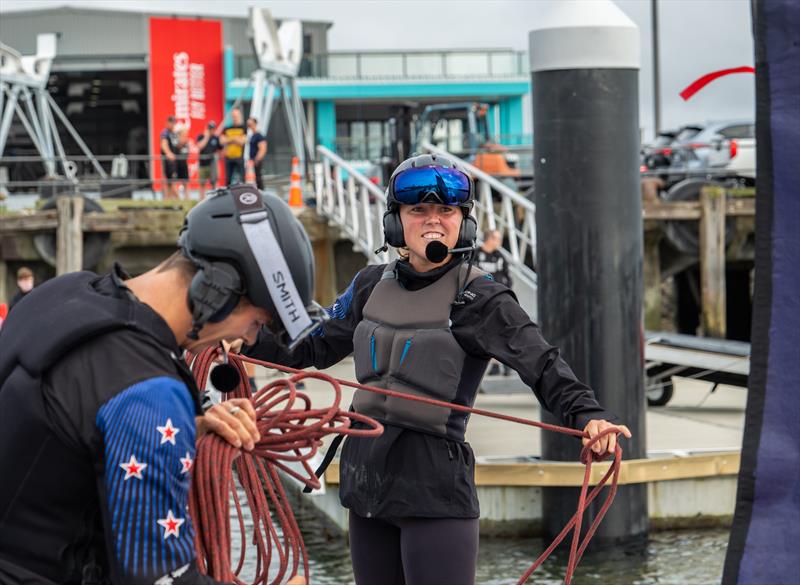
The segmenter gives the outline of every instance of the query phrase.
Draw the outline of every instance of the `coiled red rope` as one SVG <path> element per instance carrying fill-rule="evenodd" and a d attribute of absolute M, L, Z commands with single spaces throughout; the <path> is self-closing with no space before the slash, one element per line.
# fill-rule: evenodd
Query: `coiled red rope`
<path fill-rule="evenodd" d="M 190 499 L 190 512 L 196 527 L 195 545 L 200 569 L 218 580 L 247 585 L 237 577 L 244 565 L 246 533 L 244 517 L 233 474 L 235 468 L 254 522 L 250 541 L 256 553 L 256 576 L 253 585 L 278 584 L 286 575 L 295 576 L 301 559 L 307 579 L 309 575 L 307 553 L 289 501 L 279 479 L 279 469 L 316 490 L 321 485 L 308 463 L 322 445 L 322 436 L 334 433 L 361 436 L 378 436 L 384 431 L 381 424 L 366 416 L 340 410 L 341 386 L 349 387 L 525 425 L 588 439 L 579 456 L 585 470 L 576 512 L 548 547 L 518 580 L 518 585 L 524 584 L 569 533 L 573 532 L 564 583 L 570 585 L 576 567 L 615 497 L 621 465 L 622 450 L 618 441 L 611 465 L 599 482 L 589 491 L 592 463 L 604 458 L 593 453 L 592 446 L 607 435 L 619 432 L 612 428 L 604 430 L 592 438 L 582 431 L 429 398 L 411 395 L 339 379 L 317 372 L 308 372 L 239 355 L 230 355 L 231 364 L 238 369 L 242 383 L 228 396 L 252 399 L 256 412 L 256 422 L 261 438 L 251 453 L 234 447 L 214 434 L 203 436 L 198 443 Z M 332 406 L 322 409 L 312 409 L 309 397 L 296 389 L 296 383 L 305 378 L 314 378 L 330 383 L 335 394 Z M 251 396 L 243 361 L 291 374 L 289 378 L 276 380 Z M 211 347 L 196 358 L 193 367 L 194 375 L 202 388 L 219 350 Z M 610 490 L 585 536 L 581 538 L 582 518 L 587 507 L 610 481 Z M 234 502 L 239 523 L 241 550 L 235 569 L 231 557 L 230 499 Z M 279 572 L 270 580 L 268 573 L 274 548 L 279 558 Z M 287 466 L 285 462 L 299 462 L 305 473 L 301 474 Z M 351 421 L 363 422 L 368 428 L 351 429 Z M 282 535 L 281 539 L 269 512 L 274 511 Z"/>

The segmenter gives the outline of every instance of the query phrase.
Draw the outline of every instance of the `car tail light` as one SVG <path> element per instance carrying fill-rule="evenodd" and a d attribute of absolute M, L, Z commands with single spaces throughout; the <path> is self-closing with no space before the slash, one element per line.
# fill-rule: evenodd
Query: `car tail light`
<path fill-rule="evenodd" d="M 738 144 L 736 140 L 732 138 L 729 142 L 729 158 L 732 159 L 736 157 L 738 152 Z"/>
<path fill-rule="evenodd" d="M 647 165 L 640 165 L 640 173 L 645 173 L 649 170 L 648 169 Z"/>
<path fill-rule="evenodd" d="M 707 143 L 693 142 L 689 144 L 688 143 L 687 148 L 694 150 L 702 148 L 708 148 L 711 146 Z"/>
<path fill-rule="evenodd" d="M 670 148 L 666 148 L 662 149 L 662 154 L 665 156 L 670 156 L 672 153 L 672 149 Z"/>

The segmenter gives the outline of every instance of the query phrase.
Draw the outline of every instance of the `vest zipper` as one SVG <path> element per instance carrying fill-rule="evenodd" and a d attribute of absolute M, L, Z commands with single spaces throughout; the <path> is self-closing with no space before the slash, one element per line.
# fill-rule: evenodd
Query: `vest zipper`
<path fill-rule="evenodd" d="M 403 362 L 407 354 L 411 344 L 412 339 L 408 339 L 405 343 L 404 348 L 402 352 L 399 364 L 402 365 Z"/>

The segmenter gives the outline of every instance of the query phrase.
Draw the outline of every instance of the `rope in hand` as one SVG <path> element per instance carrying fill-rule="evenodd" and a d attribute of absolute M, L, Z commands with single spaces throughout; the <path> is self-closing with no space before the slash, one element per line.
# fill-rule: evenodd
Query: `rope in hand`
<path fill-rule="evenodd" d="M 333 433 L 360 436 L 378 436 L 384 431 L 381 424 L 360 414 L 340 410 L 341 388 L 337 380 L 323 373 L 305 372 L 272 382 L 251 396 L 247 373 L 239 356 L 231 356 L 230 363 L 239 370 L 240 384 L 228 397 L 251 399 L 256 413 L 256 425 L 261 437 L 251 452 L 234 447 L 213 432 L 200 437 L 192 470 L 192 487 L 190 491 L 190 513 L 195 526 L 195 547 L 199 570 L 217 580 L 246 585 L 238 576 L 244 565 L 248 538 L 243 511 L 233 474 L 234 469 L 244 492 L 253 523 L 250 541 L 255 550 L 256 561 L 254 585 L 279 584 L 286 575 L 296 576 L 301 558 L 305 576 L 309 574 L 307 554 L 301 534 L 278 474 L 279 470 L 316 489 L 321 485 L 308 463 L 322 445 L 322 436 Z M 308 396 L 297 391 L 296 383 L 310 377 L 330 383 L 334 392 L 334 401 L 328 408 L 312 409 Z M 198 382 L 204 382 L 218 353 L 216 347 L 199 354 L 194 363 L 193 371 Z M 230 505 L 231 499 L 235 505 L 241 544 L 239 557 L 235 569 L 232 563 Z M 278 556 L 278 573 L 270 578 L 269 571 L 274 550 Z M 288 462 L 300 462 L 305 475 L 288 466 Z M 367 424 L 367 429 L 351 429 L 352 420 Z M 271 510 L 277 518 L 280 534 L 274 525 Z"/>
<path fill-rule="evenodd" d="M 199 440 L 194 467 L 190 511 L 196 527 L 196 545 L 199 567 L 215 578 L 245 585 L 234 575 L 240 573 L 244 560 L 244 545 L 236 569 L 231 572 L 228 494 L 232 494 L 237 510 L 243 544 L 245 536 L 243 518 L 231 471 L 231 463 L 235 464 L 254 519 L 253 543 L 257 554 L 257 577 L 253 585 L 266 584 L 272 544 L 280 556 L 280 572 L 269 584 L 278 583 L 287 571 L 289 556 L 293 559 L 291 574 L 296 575 L 299 557 L 303 559 L 304 573 L 308 577 L 308 561 L 303 541 L 277 473 L 277 467 L 316 490 L 320 484 L 307 462 L 322 445 L 321 436 L 332 433 L 371 436 L 381 435 L 383 427 L 376 421 L 353 412 L 344 412 L 339 409 L 342 386 L 368 391 L 588 439 L 579 456 L 585 469 L 576 512 L 553 541 L 517 581 L 522 585 L 573 530 L 564 583 L 570 585 L 575 569 L 616 495 L 621 463 L 622 451 L 618 440 L 611 466 L 597 484 L 589 491 L 592 463 L 606 458 L 591 451 L 593 445 L 609 434 L 619 432 L 611 427 L 591 438 L 582 431 L 420 396 L 416 396 L 339 379 L 316 372 L 308 372 L 240 355 L 230 355 L 231 362 L 239 369 L 242 382 L 231 397 L 250 397 L 243 361 L 292 374 L 288 379 L 276 380 L 252 396 L 261 439 L 252 452 L 240 451 L 212 433 Z M 296 391 L 295 384 L 303 378 L 315 378 L 331 383 L 335 394 L 333 405 L 327 409 L 312 409 L 308 396 Z M 595 518 L 581 540 L 582 519 L 587 506 L 594 501 L 610 480 L 610 488 Z M 201 387 L 218 352 L 215 347 L 198 356 L 193 369 Z M 278 517 L 285 541 L 282 547 L 271 521 L 264 488 Z M 308 476 L 302 476 L 281 461 L 300 461 Z M 371 428 L 353 430 L 349 425 L 352 419 L 364 423 Z M 305 409 L 292 409 L 298 398 L 304 403 Z M 266 533 L 259 532 L 262 523 Z"/>

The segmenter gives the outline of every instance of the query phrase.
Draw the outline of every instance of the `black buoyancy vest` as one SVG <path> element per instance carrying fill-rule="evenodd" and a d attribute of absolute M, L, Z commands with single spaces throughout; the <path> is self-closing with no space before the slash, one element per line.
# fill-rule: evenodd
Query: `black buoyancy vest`
<path fill-rule="evenodd" d="M 66 440 L 55 427 L 44 401 L 42 381 L 47 371 L 67 353 L 93 337 L 124 328 L 132 328 L 150 335 L 159 325 L 162 331 L 165 324 L 155 322 L 159 317 L 144 305 L 124 295 L 112 296 L 100 292 L 94 286 L 100 277 L 92 272 L 76 272 L 53 279 L 39 286 L 11 313 L 0 334 L 0 497 L 0 563 L 8 570 L 18 563 L 43 578 L 58 582 L 79 582 L 86 561 L 102 553 L 102 537 L 93 530 L 100 518 L 96 478 L 103 462 L 91 462 L 85 449 Z M 58 485 L 67 502 L 75 501 L 75 494 L 84 494 L 84 508 L 48 501 L 42 494 L 52 494 L 52 485 Z M 178 374 L 196 395 L 196 389 L 191 374 L 172 352 Z M 153 336 L 153 343 L 170 350 Z"/>
<path fill-rule="evenodd" d="M 354 355 L 356 375 L 359 382 L 412 395 L 428 397 L 469 406 L 473 404 L 481 380 L 489 361 L 468 355 L 461 347 L 451 332 L 450 312 L 460 284 L 467 277 L 466 284 L 486 273 L 474 268 L 466 276 L 467 266 L 462 265 L 448 271 L 432 284 L 415 291 L 406 290 L 398 281 L 394 263 L 390 263 L 370 295 L 363 309 L 363 318 L 354 332 Z M 410 428 L 460 441 L 464 440 L 468 414 L 451 409 L 424 404 L 397 397 L 389 397 L 363 390 L 356 390 L 352 404 L 356 411 L 386 423 Z"/>

